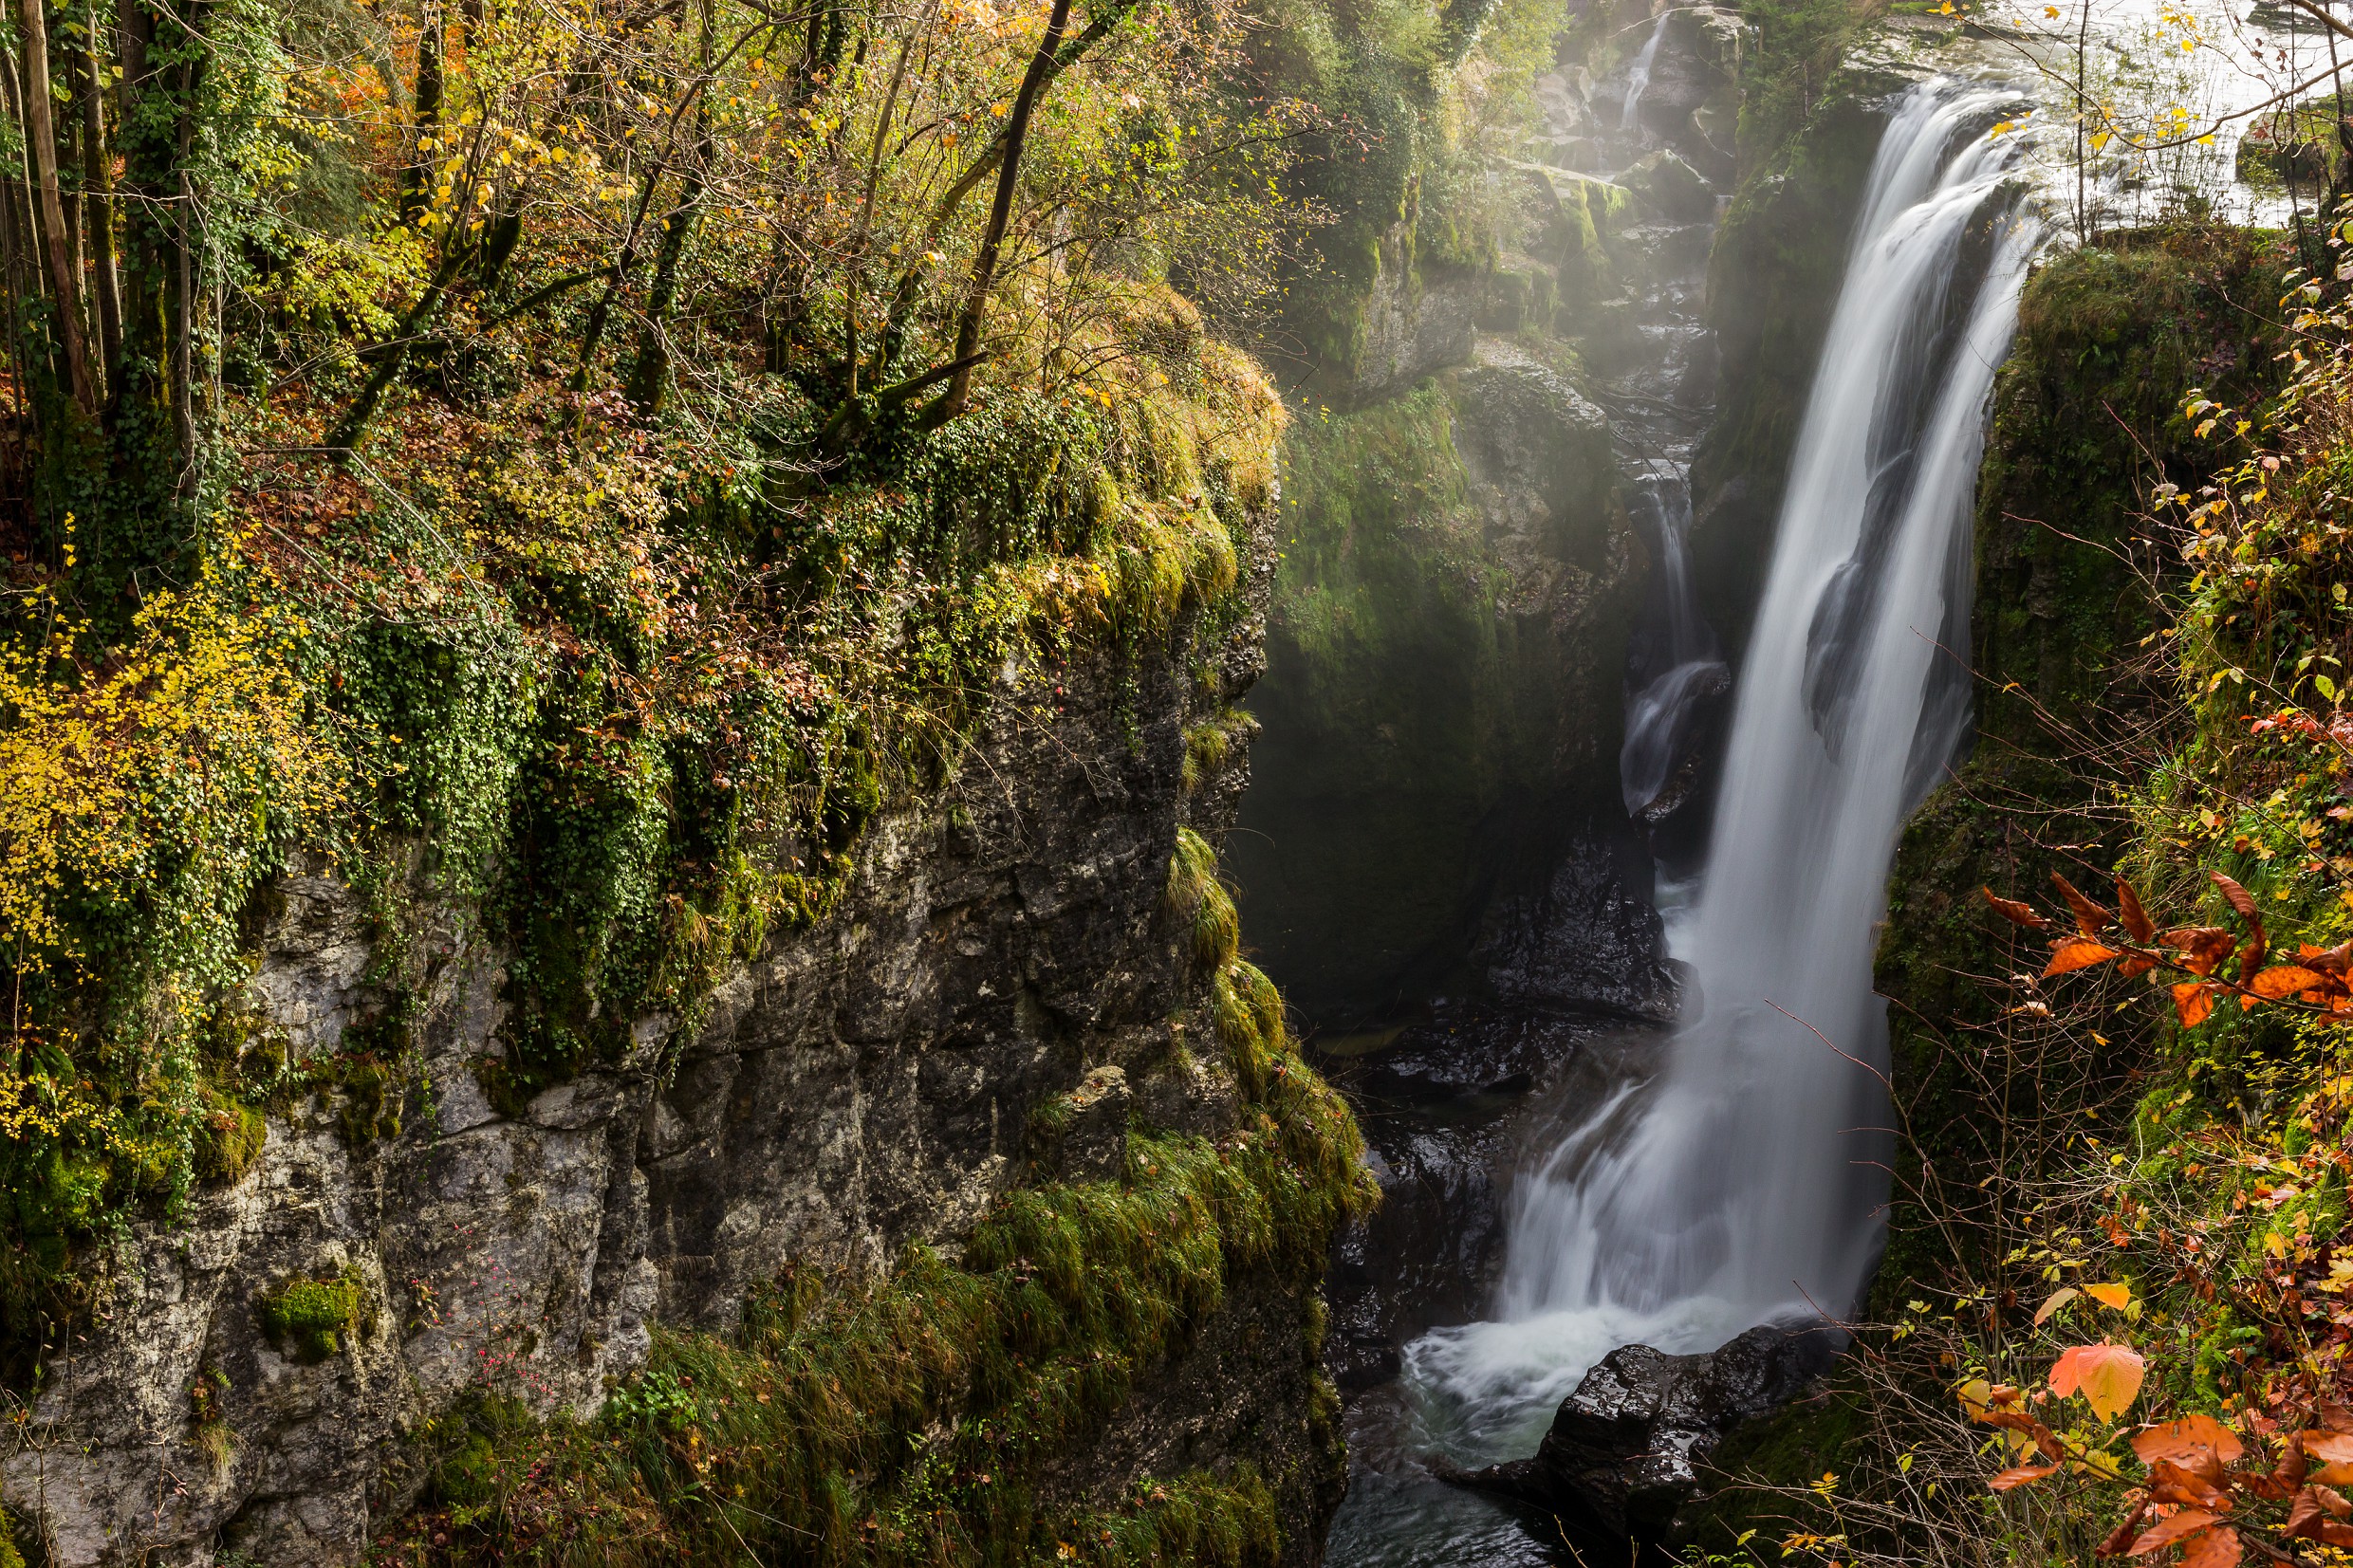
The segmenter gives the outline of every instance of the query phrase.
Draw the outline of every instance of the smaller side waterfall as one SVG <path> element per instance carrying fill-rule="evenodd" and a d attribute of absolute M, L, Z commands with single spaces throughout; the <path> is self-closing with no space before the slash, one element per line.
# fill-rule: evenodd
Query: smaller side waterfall
<path fill-rule="evenodd" d="M 1701 613 L 1693 579 L 1687 538 L 1691 510 L 1686 483 L 1674 474 L 1655 474 L 1644 479 L 1632 508 L 1636 525 L 1654 552 L 1653 586 L 1629 661 L 1620 770 L 1622 796 L 1628 815 L 1638 821 L 1658 820 L 1675 809 L 1689 794 L 1698 735 L 1711 702 L 1730 689 L 1730 674 L 1715 636 Z"/>
<path fill-rule="evenodd" d="M 1659 15 L 1645 43 L 1630 66 L 1626 93 L 1621 116 L 1620 129 L 1622 133 L 1637 129 L 1640 102 L 1647 89 L 1656 58 L 1672 11 Z"/>

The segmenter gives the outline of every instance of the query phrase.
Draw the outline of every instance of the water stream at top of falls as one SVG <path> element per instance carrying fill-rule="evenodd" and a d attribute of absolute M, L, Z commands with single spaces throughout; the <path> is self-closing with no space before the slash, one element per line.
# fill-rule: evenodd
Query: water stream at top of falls
<path fill-rule="evenodd" d="M 1657 55 L 1673 11 L 1661 12 L 1649 36 L 1630 67 L 1620 124 L 1621 131 L 1631 131 L 1637 127 L 1640 103 L 1648 87 Z"/>
<path fill-rule="evenodd" d="M 1690 968 L 1683 1016 L 1654 1077 L 1622 1083 L 1516 1185 L 1505 1275 L 1493 1320 L 1434 1331 L 1406 1350 L 1406 1377 L 1423 1398 L 1445 1406 L 1465 1458 L 1529 1451 L 1558 1403 L 1602 1353 L 1635 1339 L 1671 1350 L 1705 1349 L 1757 1322 L 1844 1312 L 1858 1294 L 1879 1244 L 1886 1153 L 1882 1023 L 1870 988 L 1871 934 L 1900 821 L 1960 738 L 1966 705 L 1940 698 L 1938 644 L 1966 609 L 1968 518 L 1992 380 L 2013 330 L 2017 294 L 2040 231 L 2014 208 L 2016 146 L 1984 135 L 2018 95 L 2005 88 L 1942 79 L 1913 89 L 1897 104 L 1875 160 L 1795 454 L 1755 629 L 1737 681 L 1724 785 L 1684 954 Z"/>

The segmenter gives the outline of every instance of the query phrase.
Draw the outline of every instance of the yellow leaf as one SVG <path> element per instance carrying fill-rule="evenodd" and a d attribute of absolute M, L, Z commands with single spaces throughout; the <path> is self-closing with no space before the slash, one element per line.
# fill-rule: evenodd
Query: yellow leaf
<path fill-rule="evenodd" d="M 2124 1283 L 2101 1283 L 2084 1286 L 2084 1293 L 2111 1309 L 2121 1311 L 2126 1309 L 2132 1301 L 2133 1293 L 2130 1286 Z"/>
<path fill-rule="evenodd" d="M 2076 1287 L 2068 1286 L 2061 1289 L 2050 1296 L 2036 1312 L 2033 1321 L 2036 1326 L 2044 1324 L 2068 1302 L 2078 1298 L 2081 1293 Z"/>
<path fill-rule="evenodd" d="M 2089 138 L 2089 144 L 2092 151 L 2097 154 L 2103 148 L 2110 138 L 2110 133 L 2103 131 L 2093 133 Z"/>

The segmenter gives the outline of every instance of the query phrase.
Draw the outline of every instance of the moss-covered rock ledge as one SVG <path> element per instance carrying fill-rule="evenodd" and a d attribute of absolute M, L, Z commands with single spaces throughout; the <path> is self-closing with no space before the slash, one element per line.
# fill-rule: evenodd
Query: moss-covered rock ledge
<path fill-rule="evenodd" d="M 732 856 L 771 855 L 780 873 L 739 909 L 678 893 L 590 920 L 570 861 L 494 862 L 491 909 L 451 896 L 446 830 L 429 827 L 358 885 L 315 857 L 260 883 L 234 927 L 246 979 L 221 989 L 189 1048 L 201 1099 L 181 1187 L 61 1217 L 19 1246 L 12 1325 L 50 1324 L 0 1479 L 16 1540 L 55 1565 L 142 1562 L 639 1561 L 1164 1560 L 1312 1564 L 1344 1474 L 1315 1289 L 1332 1227 L 1368 1200 L 1355 1122 L 1292 1050 L 1274 988 L 1246 963 L 1215 858 L 1246 771 L 1248 729 L 1232 706 L 1260 673 L 1271 496 L 1263 421 L 1254 452 L 1185 434 L 1191 403 L 1131 401 L 1132 441 L 1108 452 L 1065 443 L 1035 554 L 959 616 L 994 618 L 989 638 L 952 646 L 954 704 L 932 700 L 931 764 L 842 770 L 778 838 L 745 815 Z M 604 973 L 636 931 L 677 1005 L 622 1006 L 623 987 L 568 988 L 550 954 Z M 701 820 L 680 784 L 642 791 L 640 818 L 673 823 L 667 857 L 700 865 L 676 824 Z M 591 796 L 533 788 L 528 767 L 512 809 L 543 814 Z M 450 738 L 420 722 L 400 726 L 421 754 Z M 452 773 L 434 821 L 469 801 Z"/>

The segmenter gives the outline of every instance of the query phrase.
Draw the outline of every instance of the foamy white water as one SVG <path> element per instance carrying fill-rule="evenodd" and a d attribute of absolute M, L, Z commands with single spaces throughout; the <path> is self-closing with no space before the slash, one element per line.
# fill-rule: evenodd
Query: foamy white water
<path fill-rule="evenodd" d="M 1677 944 L 1691 967 L 1684 1014 L 1656 1080 L 1615 1096 L 1519 1182 L 1497 1320 L 1434 1332 L 1407 1350 L 1407 1378 L 1460 1411 L 1472 1448 L 1529 1449 L 1556 1404 L 1609 1348 L 1637 1340 L 1672 1350 L 1708 1349 L 1754 1323 L 1850 1309 L 1881 1244 L 1887 1159 L 1883 1018 L 1870 987 L 1873 933 L 1900 822 L 1962 736 L 1967 705 L 1939 698 L 1937 642 L 1967 612 L 1969 517 L 1992 380 L 2014 330 L 2017 295 L 2041 232 L 2009 195 L 2020 145 L 1985 133 L 2018 99 L 2008 90 L 1944 79 L 1914 89 L 1898 105 L 1877 155 L 1792 466 L 1757 622 L 1739 675 L 1721 797 L 1699 897 Z"/>
<path fill-rule="evenodd" d="M 1640 101 L 1647 89 L 1658 51 L 1672 11 L 1659 15 L 1644 45 L 1630 66 L 1627 88 L 1621 118 L 1620 131 L 1631 131 L 1637 127 Z"/>

